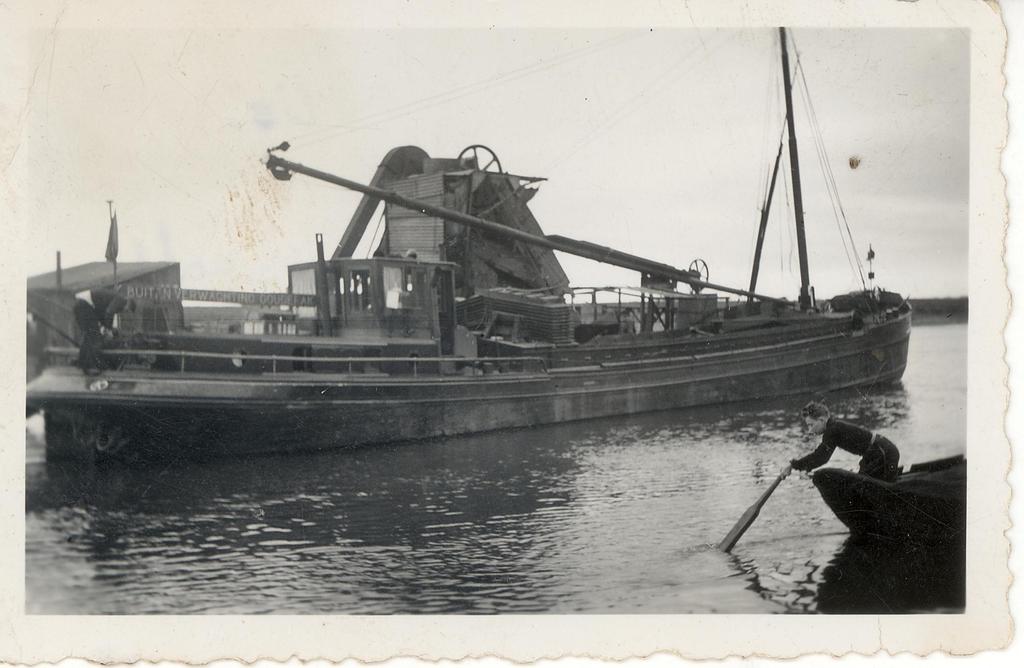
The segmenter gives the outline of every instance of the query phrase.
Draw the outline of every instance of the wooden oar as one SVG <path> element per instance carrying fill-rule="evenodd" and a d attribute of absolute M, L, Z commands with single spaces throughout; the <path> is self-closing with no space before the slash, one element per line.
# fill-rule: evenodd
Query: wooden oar
<path fill-rule="evenodd" d="M 738 521 L 718 545 L 718 549 L 728 554 L 742 536 L 753 523 L 758 516 L 760 511 L 776 488 L 791 472 L 791 466 L 787 465 L 756 502 L 746 510 Z"/>

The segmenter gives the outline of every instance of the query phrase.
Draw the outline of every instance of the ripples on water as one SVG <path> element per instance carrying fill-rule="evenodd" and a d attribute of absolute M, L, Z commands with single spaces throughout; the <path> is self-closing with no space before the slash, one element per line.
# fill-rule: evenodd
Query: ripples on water
<path fill-rule="evenodd" d="M 807 476 L 793 475 L 781 485 L 730 556 L 713 548 L 789 459 L 812 447 L 801 434 L 795 414 L 805 397 L 784 400 L 678 411 L 323 454 L 187 464 L 138 471 L 79 469 L 44 462 L 37 432 L 29 434 L 26 512 L 27 610 L 34 613 L 469 613 L 898 612 L 954 610 L 963 605 L 962 562 L 947 555 L 892 553 L 892 546 L 865 548 L 848 543 L 845 529 L 824 505 Z M 893 438 L 907 463 L 963 452 L 965 439 L 966 326 L 919 327 L 913 332 L 910 365 L 901 386 L 828 396 L 835 411 Z M 857 458 L 837 452 L 832 465 L 854 468 Z"/>

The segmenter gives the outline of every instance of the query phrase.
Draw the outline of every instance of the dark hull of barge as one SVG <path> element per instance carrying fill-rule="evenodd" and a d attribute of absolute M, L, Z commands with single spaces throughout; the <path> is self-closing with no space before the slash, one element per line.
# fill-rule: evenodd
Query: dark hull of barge
<path fill-rule="evenodd" d="M 45 412 L 48 460 L 111 458 L 130 462 L 324 450 L 547 424 L 790 395 L 808 395 L 857 386 L 870 386 L 898 381 L 906 366 L 911 316 L 909 312 L 858 328 L 835 325 L 824 333 L 812 327 L 799 336 L 782 330 L 685 341 L 634 341 L 633 346 L 581 346 L 547 351 L 542 368 L 471 375 L 436 373 L 219 373 L 122 370 L 89 377 L 73 367 L 53 367 L 31 384 L 28 407 Z"/>

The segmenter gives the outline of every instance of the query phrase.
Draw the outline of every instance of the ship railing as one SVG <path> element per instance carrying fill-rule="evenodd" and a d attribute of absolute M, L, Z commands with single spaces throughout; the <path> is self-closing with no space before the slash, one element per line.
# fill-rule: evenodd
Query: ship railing
<path fill-rule="evenodd" d="M 135 357 L 142 360 L 159 357 L 175 359 L 175 369 L 180 372 L 195 371 L 195 365 L 189 368 L 188 360 L 230 360 L 231 370 L 238 372 L 263 370 L 275 374 L 314 372 L 313 363 L 329 364 L 332 369 L 320 369 L 321 374 L 328 372 L 354 374 L 380 373 L 379 368 L 408 370 L 403 374 L 388 373 L 387 375 L 483 375 L 510 373 L 547 373 L 547 359 L 536 356 L 479 357 L 367 356 L 356 357 L 255 354 L 239 351 L 224 353 L 178 350 L 134 349 L 109 349 L 99 351 L 102 356 L 124 362 L 125 357 Z M 78 349 L 69 347 L 49 347 L 47 353 L 58 358 L 73 359 L 78 356 Z M 123 368 L 139 368 L 138 364 L 125 363 Z M 262 369 L 254 369 L 254 362 L 263 362 Z M 293 368 L 280 368 L 289 365 Z"/>
<path fill-rule="evenodd" d="M 668 289 L 645 287 L 607 286 L 570 288 L 569 302 L 585 323 L 596 321 L 601 316 L 607 314 L 614 317 L 620 328 L 635 328 L 647 319 L 652 332 L 668 329 L 686 329 L 729 314 L 732 304 L 731 298 L 715 295 L 714 308 L 702 308 L 696 312 L 680 307 L 678 303 L 670 308 L 666 306 L 673 301 L 695 299 L 701 296 L 697 293 L 687 294 Z M 615 297 L 613 301 L 599 299 L 598 295 Z M 669 318 L 662 317 L 667 310 L 674 311 Z M 589 307 L 589 316 L 584 315 Z"/>

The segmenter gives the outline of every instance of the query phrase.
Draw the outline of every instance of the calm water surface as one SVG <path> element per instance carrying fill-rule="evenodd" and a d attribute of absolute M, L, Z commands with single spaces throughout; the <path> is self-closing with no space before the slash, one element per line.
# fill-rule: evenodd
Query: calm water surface
<path fill-rule="evenodd" d="M 37 417 L 29 427 L 26 514 L 26 607 L 30 613 L 479 613 L 886 612 L 955 611 L 962 603 L 962 576 L 953 557 L 898 553 L 891 545 L 865 548 L 848 543 L 845 528 L 832 515 L 805 474 L 786 479 L 730 556 L 713 548 L 787 461 L 813 446 L 801 433 L 795 414 L 806 397 L 677 411 L 324 454 L 183 465 L 141 471 L 78 469 L 44 463 Z M 912 336 L 909 366 L 901 386 L 828 396 L 835 411 L 890 437 L 901 449 L 906 464 L 965 451 L 966 325 L 918 326 Z M 832 465 L 855 468 L 857 458 L 837 452 Z"/>

